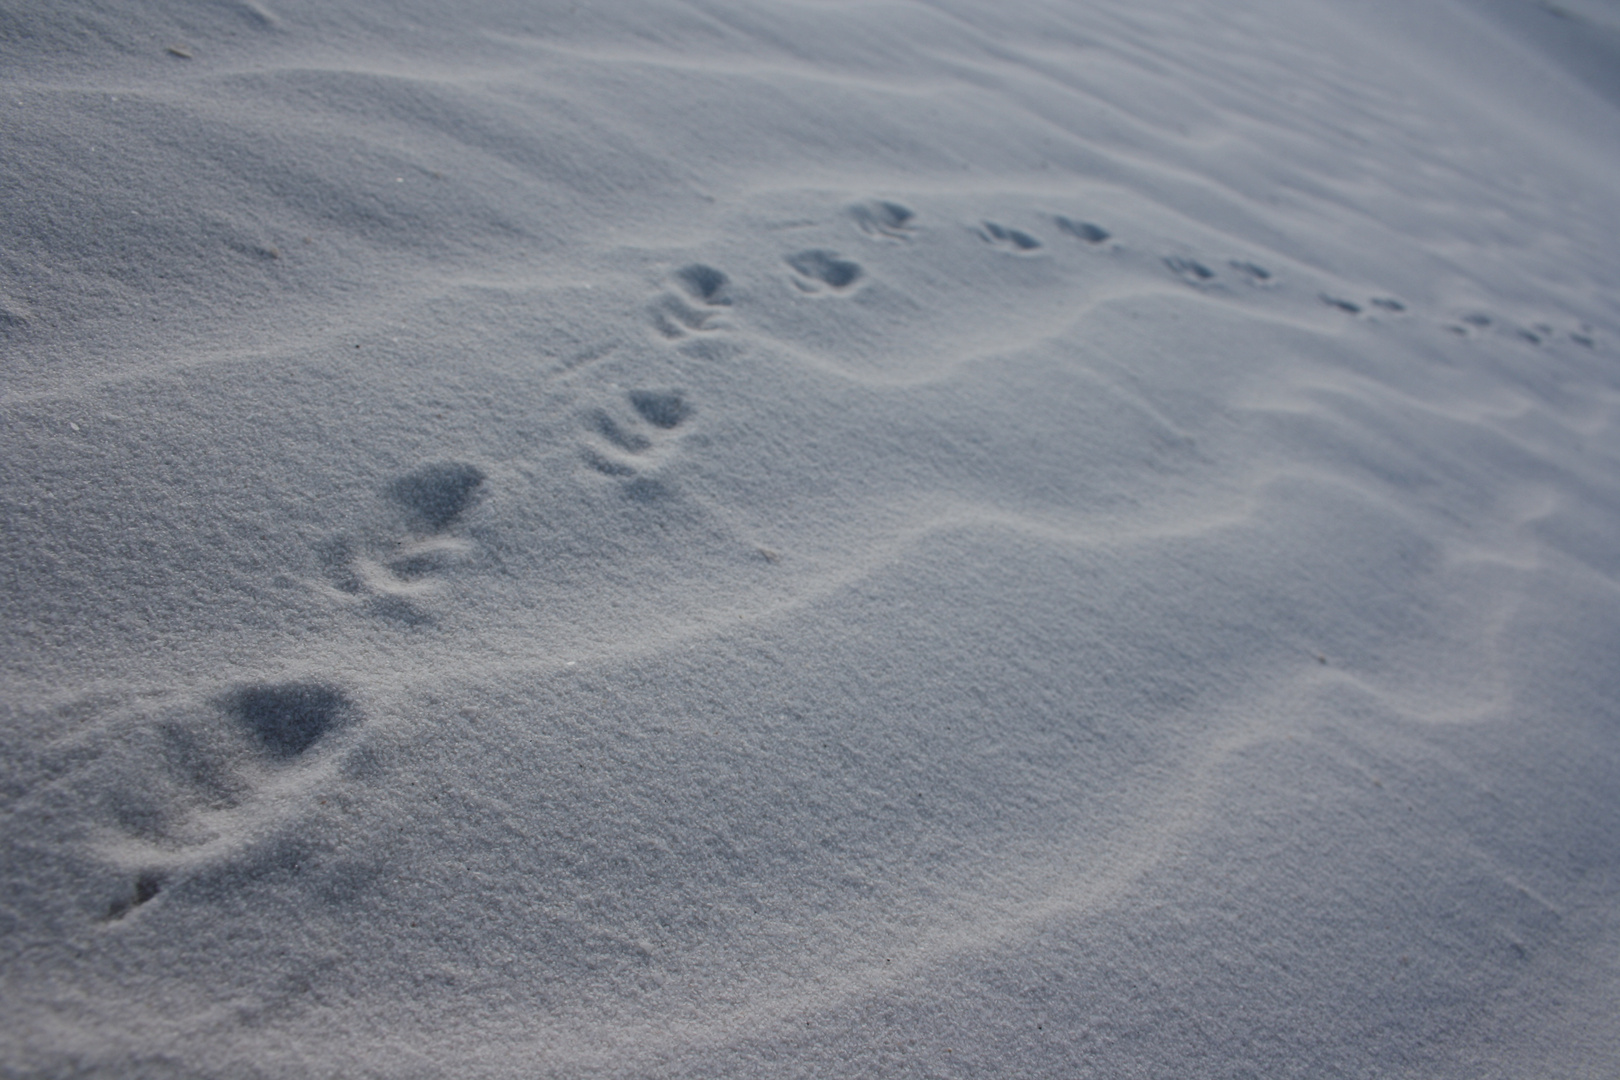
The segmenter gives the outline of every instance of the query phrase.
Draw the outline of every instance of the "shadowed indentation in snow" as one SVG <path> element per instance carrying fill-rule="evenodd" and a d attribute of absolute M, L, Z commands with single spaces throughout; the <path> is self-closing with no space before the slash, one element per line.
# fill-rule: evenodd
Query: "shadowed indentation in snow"
<path fill-rule="evenodd" d="M 913 211 L 898 203 L 887 201 L 872 201 L 851 206 L 849 213 L 863 232 L 873 236 L 900 239 L 908 238 L 915 228 L 910 224 L 915 216 Z"/>
<path fill-rule="evenodd" d="M 280 758 L 292 758 L 304 753 L 328 733 L 341 727 L 350 719 L 353 709 L 345 694 L 333 687 L 311 681 L 280 684 L 248 686 L 233 692 L 226 700 L 226 710 L 238 720 L 270 755 Z"/>
<path fill-rule="evenodd" d="M 637 432 L 626 430 L 605 411 L 597 410 L 591 415 L 591 423 L 596 432 L 614 446 L 629 453 L 643 453 L 653 445 L 647 437 Z"/>
<path fill-rule="evenodd" d="M 1266 283 L 1272 281 L 1273 275 L 1269 270 L 1255 263 L 1246 261 L 1233 260 L 1229 262 L 1231 268 L 1243 274 L 1252 281 L 1258 283 Z"/>
<path fill-rule="evenodd" d="M 677 271 L 674 276 L 685 292 L 693 299 L 708 305 L 727 305 L 732 302 L 726 294 L 730 279 L 721 271 L 705 264 L 691 264 Z"/>
<path fill-rule="evenodd" d="M 392 497 L 428 528 L 436 530 L 446 527 L 459 517 L 472 503 L 486 475 L 474 465 L 457 462 L 440 462 L 426 465 L 396 480 L 389 490 Z"/>
<path fill-rule="evenodd" d="M 996 223 L 985 221 L 979 231 L 982 238 L 994 245 L 1016 253 L 1027 253 L 1039 250 L 1042 246 L 1041 242 L 1033 236 L 1023 231 L 1002 226 Z"/>
<path fill-rule="evenodd" d="M 1057 227 L 1065 233 L 1091 244 L 1099 244 L 1109 239 L 1111 235 L 1107 230 L 1091 222 L 1079 221 L 1056 215 L 1053 220 Z"/>
<path fill-rule="evenodd" d="M 823 287 L 839 290 L 848 289 L 864 274 L 858 263 L 839 257 L 836 252 L 822 249 L 812 249 L 787 257 L 787 264 L 800 276 L 796 283 L 804 291 L 817 291 Z"/>
<path fill-rule="evenodd" d="M 639 390 L 630 392 L 629 398 L 633 406 L 643 419 L 660 428 L 673 429 L 690 415 L 691 409 L 679 392 L 660 392 Z"/>
<path fill-rule="evenodd" d="M 1164 260 L 1165 265 L 1173 272 L 1191 284 L 1204 284 L 1214 279 L 1215 273 L 1205 265 L 1193 259 L 1178 257 L 1169 257 Z"/>
<path fill-rule="evenodd" d="M 138 876 L 130 893 L 116 900 L 109 906 L 106 916 L 107 921 L 115 921 L 123 918 L 134 910 L 155 898 L 163 887 L 163 878 L 155 873 L 144 873 Z"/>

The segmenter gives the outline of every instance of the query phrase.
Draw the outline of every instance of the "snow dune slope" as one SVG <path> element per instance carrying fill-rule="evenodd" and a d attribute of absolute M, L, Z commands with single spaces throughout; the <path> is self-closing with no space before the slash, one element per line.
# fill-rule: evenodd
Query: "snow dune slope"
<path fill-rule="evenodd" d="M 1620 1062 L 1620 759 L 1619 255 L 1620 121 L 1580 49 L 1524 19 L 1605 20 L 1610 7 L 1365 0 L 516 3 L 0 3 L 0 447 L 4 902 L 0 906 L 0 1076 L 1609 1076 Z"/>

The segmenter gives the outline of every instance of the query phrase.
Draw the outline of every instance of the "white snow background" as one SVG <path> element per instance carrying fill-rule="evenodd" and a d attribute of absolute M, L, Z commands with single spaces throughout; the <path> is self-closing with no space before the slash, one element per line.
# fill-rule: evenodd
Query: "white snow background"
<path fill-rule="evenodd" d="M 1620 10 L 1610 0 L 628 0 L 599 4 L 536 0 L 0 0 L 0 1075 L 7 1077 L 1606 1077 L 1620 1072 Z"/>

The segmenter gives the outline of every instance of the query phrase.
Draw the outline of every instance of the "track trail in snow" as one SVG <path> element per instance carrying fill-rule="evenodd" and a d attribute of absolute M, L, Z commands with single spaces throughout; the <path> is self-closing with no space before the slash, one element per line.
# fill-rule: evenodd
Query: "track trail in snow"
<path fill-rule="evenodd" d="M 1326 1068 L 1468 1076 L 1496 1016 L 1571 1076 L 1615 1059 L 1600 1039 L 1546 1048 L 1561 993 L 1600 1015 L 1620 968 L 1575 960 L 1614 909 L 1612 735 L 1620 509 L 1612 145 L 1595 97 L 1462 7 L 1276 3 L 1038 6 L 647 3 L 607 11 L 489 2 L 451 17 L 284 3 L 9 14 L 17 61 L 0 80 L 10 214 L 0 229 L 0 486 L 5 759 L 5 1055 L 21 1074 L 480 1075 L 1306 1075 Z"/>

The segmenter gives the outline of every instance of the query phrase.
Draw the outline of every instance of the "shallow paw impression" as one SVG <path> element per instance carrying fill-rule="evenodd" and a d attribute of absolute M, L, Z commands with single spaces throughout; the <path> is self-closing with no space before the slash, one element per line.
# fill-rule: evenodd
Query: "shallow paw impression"
<path fill-rule="evenodd" d="M 691 264 L 677 271 L 674 276 L 685 292 L 694 300 L 707 305 L 716 306 L 728 305 L 732 302 L 728 294 L 729 279 L 722 271 L 704 264 Z"/>
<path fill-rule="evenodd" d="M 679 392 L 663 392 L 639 390 L 630 392 L 629 398 L 634 408 L 642 418 L 660 428 L 671 429 L 677 426 L 690 415 L 691 409 Z"/>
<path fill-rule="evenodd" d="M 859 263 L 840 257 L 836 252 L 823 249 L 811 249 L 787 257 L 786 262 L 796 274 L 795 283 L 803 292 L 815 292 L 829 290 L 840 292 L 849 289 L 864 275 Z"/>
<path fill-rule="evenodd" d="M 992 222 L 986 221 L 979 230 L 980 237 L 990 244 L 1016 254 L 1027 254 L 1039 250 L 1042 246 L 1041 242 L 1029 233 Z"/>
<path fill-rule="evenodd" d="M 1111 238 L 1111 232 L 1091 222 L 1076 220 L 1057 215 L 1053 220 L 1057 227 L 1062 231 L 1089 244 L 1101 244 Z"/>
<path fill-rule="evenodd" d="M 724 272 L 706 264 L 694 263 L 681 268 L 672 275 L 674 287 L 657 299 L 651 306 L 652 324 L 666 338 L 678 338 L 690 333 L 699 333 L 715 329 L 715 321 L 723 309 L 731 306 L 730 280 Z"/>
<path fill-rule="evenodd" d="M 327 735 L 345 726 L 353 719 L 355 711 L 347 696 L 338 688 L 315 682 L 292 682 L 280 684 L 262 684 L 243 687 L 228 694 L 224 700 L 225 711 L 241 725 L 265 752 L 277 759 L 292 759 L 307 752 Z"/>
<path fill-rule="evenodd" d="M 627 399 L 635 416 L 616 416 L 607 409 L 595 409 L 586 417 L 586 428 L 589 435 L 582 450 L 583 459 L 592 469 L 604 475 L 624 479 L 635 477 L 648 465 L 659 460 L 663 441 L 693 414 L 693 408 L 680 391 L 640 389 L 628 392 Z"/>
<path fill-rule="evenodd" d="M 849 208 L 849 214 L 863 232 L 874 237 L 894 239 L 908 239 L 915 231 L 914 221 L 915 213 L 903 205 L 890 201 L 875 200 L 858 204 Z"/>
<path fill-rule="evenodd" d="M 391 497 L 407 510 L 419 524 L 433 531 L 443 529 L 459 518 L 473 503 L 486 475 L 474 465 L 458 462 L 437 462 L 428 464 L 396 480 L 390 487 Z"/>

